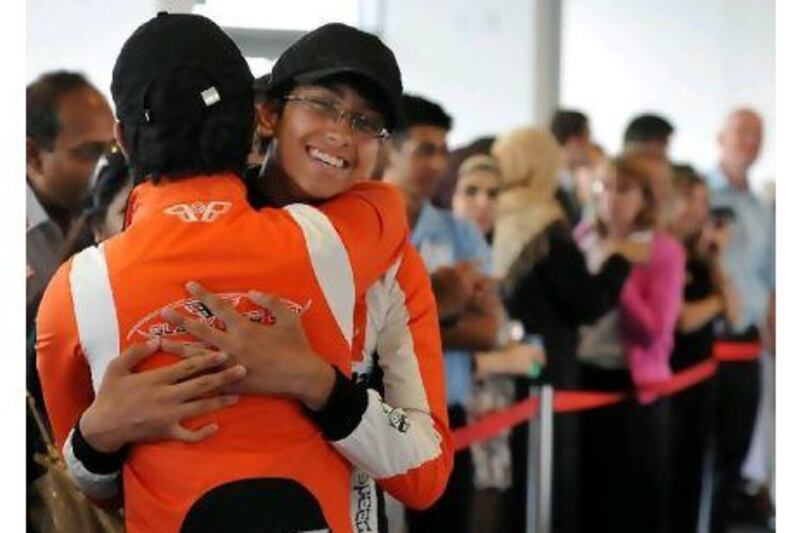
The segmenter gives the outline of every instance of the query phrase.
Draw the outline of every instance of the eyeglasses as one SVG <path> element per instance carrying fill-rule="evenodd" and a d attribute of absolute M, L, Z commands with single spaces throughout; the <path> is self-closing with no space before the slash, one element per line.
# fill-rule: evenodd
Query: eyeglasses
<path fill-rule="evenodd" d="M 389 138 L 390 134 L 383 124 L 377 120 L 360 113 L 342 109 L 337 102 L 327 99 L 307 96 L 295 95 L 284 96 L 284 100 L 288 102 L 296 102 L 302 105 L 307 109 L 320 117 L 337 123 L 344 117 L 348 118 L 351 129 L 357 134 L 365 138 L 385 140 Z"/>

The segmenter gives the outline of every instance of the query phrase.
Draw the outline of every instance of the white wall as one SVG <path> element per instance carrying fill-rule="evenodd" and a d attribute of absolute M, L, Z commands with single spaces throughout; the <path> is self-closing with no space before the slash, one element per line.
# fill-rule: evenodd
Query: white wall
<path fill-rule="evenodd" d="M 467 2 L 463 0 L 403 0 L 386 2 L 383 35 L 384 41 L 393 49 L 400 65 L 406 90 L 440 102 L 456 121 L 449 141 L 454 146 L 468 142 L 476 138 L 529 122 L 533 114 L 534 11 L 532 0 L 484 0 Z"/>
<path fill-rule="evenodd" d="M 765 142 L 760 159 L 751 171 L 757 190 L 767 181 L 775 179 L 775 6 L 772 0 L 564 0 L 562 56 L 562 105 L 584 110 L 590 117 L 597 140 L 609 151 L 620 149 L 623 130 L 632 115 L 647 110 L 662 112 L 676 127 L 671 153 L 675 160 L 691 161 L 703 170 L 714 164 L 717 156 L 716 137 L 721 121 L 731 108 L 747 104 L 761 112 L 765 120 Z"/>
<path fill-rule="evenodd" d="M 532 31 L 533 26 L 531 0 L 484 0 L 467 4 L 462 0 L 445 0 L 434 2 L 426 0 L 362 0 L 361 7 L 379 13 L 376 26 L 383 26 L 383 39 L 395 50 L 408 89 L 442 102 L 456 119 L 452 141 L 456 144 L 527 121 L 533 115 L 532 78 L 529 65 L 533 62 Z M 116 57 L 124 41 L 136 27 L 154 15 L 159 8 L 169 7 L 171 11 L 185 10 L 192 1 L 168 0 L 29 0 L 27 4 L 26 84 L 47 70 L 64 69 L 81 71 L 110 98 L 111 71 Z M 199 7 L 220 23 L 234 22 L 242 18 L 230 10 L 241 11 L 243 6 L 252 10 L 253 1 L 230 0 L 230 8 L 227 12 L 218 0 Z M 261 11 L 279 10 L 283 2 L 279 0 L 262 0 Z M 263 17 L 255 17 L 252 26 L 265 22 Z M 352 0 L 341 1 L 343 8 L 352 5 Z M 309 8 L 307 0 L 295 0 L 299 4 Z"/>
<path fill-rule="evenodd" d="M 677 127 L 672 153 L 676 159 L 689 160 L 703 168 L 713 164 L 716 156 L 715 136 L 723 116 L 733 105 L 750 104 L 763 113 L 767 123 L 764 152 L 752 175 L 759 184 L 774 177 L 775 68 L 774 51 L 774 5 L 772 0 L 563 0 L 561 103 L 585 110 L 591 117 L 597 138 L 608 150 L 618 151 L 623 128 L 632 115 L 643 110 L 661 110 Z M 551 0 L 361 0 L 360 5 L 380 14 L 376 26 L 399 60 L 407 90 L 441 101 L 456 120 L 451 142 L 454 146 L 519 125 L 530 123 L 537 114 L 537 52 L 542 43 L 536 32 L 537 2 L 555 2 Z M 108 95 L 113 62 L 125 38 L 140 24 L 166 5 L 173 11 L 190 0 L 32 0 L 27 3 L 27 82 L 48 69 L 63 68 L 81 70 Z M 264 0 L 264 10 L 278 9 L 283 0 Z"/>
<path fill-rule="evenodd" d="M 26 37 L 26 82 L 30 82 L 44 72 L 56 69 L 76 70 L 82 72 L 105 94 L 110 98 L 111 73 L 115 59 L 123 43 L 133 30 L 156 13 L 156 2 L 151 0 L 33 0 L 27 2 Z"/>

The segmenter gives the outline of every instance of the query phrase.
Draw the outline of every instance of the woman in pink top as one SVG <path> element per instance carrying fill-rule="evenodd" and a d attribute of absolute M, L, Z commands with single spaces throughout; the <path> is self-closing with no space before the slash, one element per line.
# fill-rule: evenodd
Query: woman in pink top
<path fill-rule="evenodd" d="M 589 269 L 597 268 L 615 243 L 624 239 L 641 240 L 650 244 L 650 259 L 635 266 L 624 285 L 619 305 L 591 326 L 582 328 L 578 356 L 582 364 L 583 388 L 593 390 L 637 390 L 635 400 L 586 413 L 583 438 L 584 466 L 582 485 L 587 492 L 583 500 L 587 505 L 585 522 L 593 532 L 642 532 L 655 533 L 668 531 L 669 401 L 645 390 L 648 386 L 668 380 L 671 375 L 669 361 L 682 298 L 685 255 L 679 242 L 658 228 L 657 221 L 661 216 L 651 185 L 653 166 L 640 155 L 625 155 L 611 161 L 602 173 L 602 184 L 597 221 L 576 228 L 576 238 L 586 255 Z"/>

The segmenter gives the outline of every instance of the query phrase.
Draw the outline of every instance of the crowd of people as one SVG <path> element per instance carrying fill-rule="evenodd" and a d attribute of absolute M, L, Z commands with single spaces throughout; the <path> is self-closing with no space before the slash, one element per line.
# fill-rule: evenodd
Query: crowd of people
<path fill-rule="evenodd" d="M 723 533 L 744 508 L 766 523 L 773 517 L 769 474 L 746 480 L 744 460 L 771 466 L 774 450 L 751 444 L 773 430 L 767 396 L 775 349 L 774 209 L 754 193 L 748 172 L 760 153 L 763 123 L 754 109 L 733 109 L 719 129 L 719 164 L 706 173 L 669 157 L 673 125 L 652 112 L 634 117 L 624 132 L 623 151 L 613 155 L 594 142 L 588 116 L 576 110 L 556 110 L 550 124 L 516 128 L 451 150 L 448 139 L 454 120 L 436 99 L 406 93 L 394 54 L 377 37 L 342 24 L 325 24 L 290 45 L 265 77 L 254 79 L 236 44 L 214 23 L 199 15 L 160 14 L 130 35 L 116 60 L 111 90 L 115 112 L 98 89 L 78 72 L 45 72 L 27 87 L 27 250 L 28 384 L 77 487 L 99 506 L 122 509 L 127 531 L 302 531 L 388 531 L 390 524 L 414 532 L 525 532 L 529 480 L 527 425 L 455 452 L 451 431 L 527 397 L 531 382 L 549 382 L 558 390 L 632 392 L 631 399 L 607 407 L 555 415 L 551 528 L 555 532 L 695 532 L 708 502 L 710 531 Z M 721 359 L 713 377 L 670 397 L 653 391 L 676 373 L 709 360 L 726 349 L 739 355 Z M 28 427 L 28 487 L 44 472 L 33 456 L 44 448 L 32 415 Z M 43 527 L 33 512 L 36 493 L 29 489 L 29 528 Z"/>

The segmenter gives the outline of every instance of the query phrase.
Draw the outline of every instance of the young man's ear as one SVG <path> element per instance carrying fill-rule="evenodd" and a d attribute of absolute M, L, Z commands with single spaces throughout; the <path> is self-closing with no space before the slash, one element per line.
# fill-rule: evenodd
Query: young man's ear
<path fill-rule="evenodd" d="M 128 158 L 129 148 L 125 139 L 125 135 L 124 128 L 121 122 L 117 121 L 114 126 L 114 137 L 117 144 L 120 148 L 124 156 Z"/>
<path fill-rule="evenodd" d="M 26 137 L 26 172 L 29 177 L 35 178 L 41 175 L 43 171 L 42 151 L 44 151 L 37 142 L 30 137 Z"/>
<path fill-rule="evenodd" d="M 268 100 L 256 104 L 256 132 L 259 137 L 265 138 L 269 138 L 273 137 L 277 128 L 280 117 L 277 100 Z"/>

